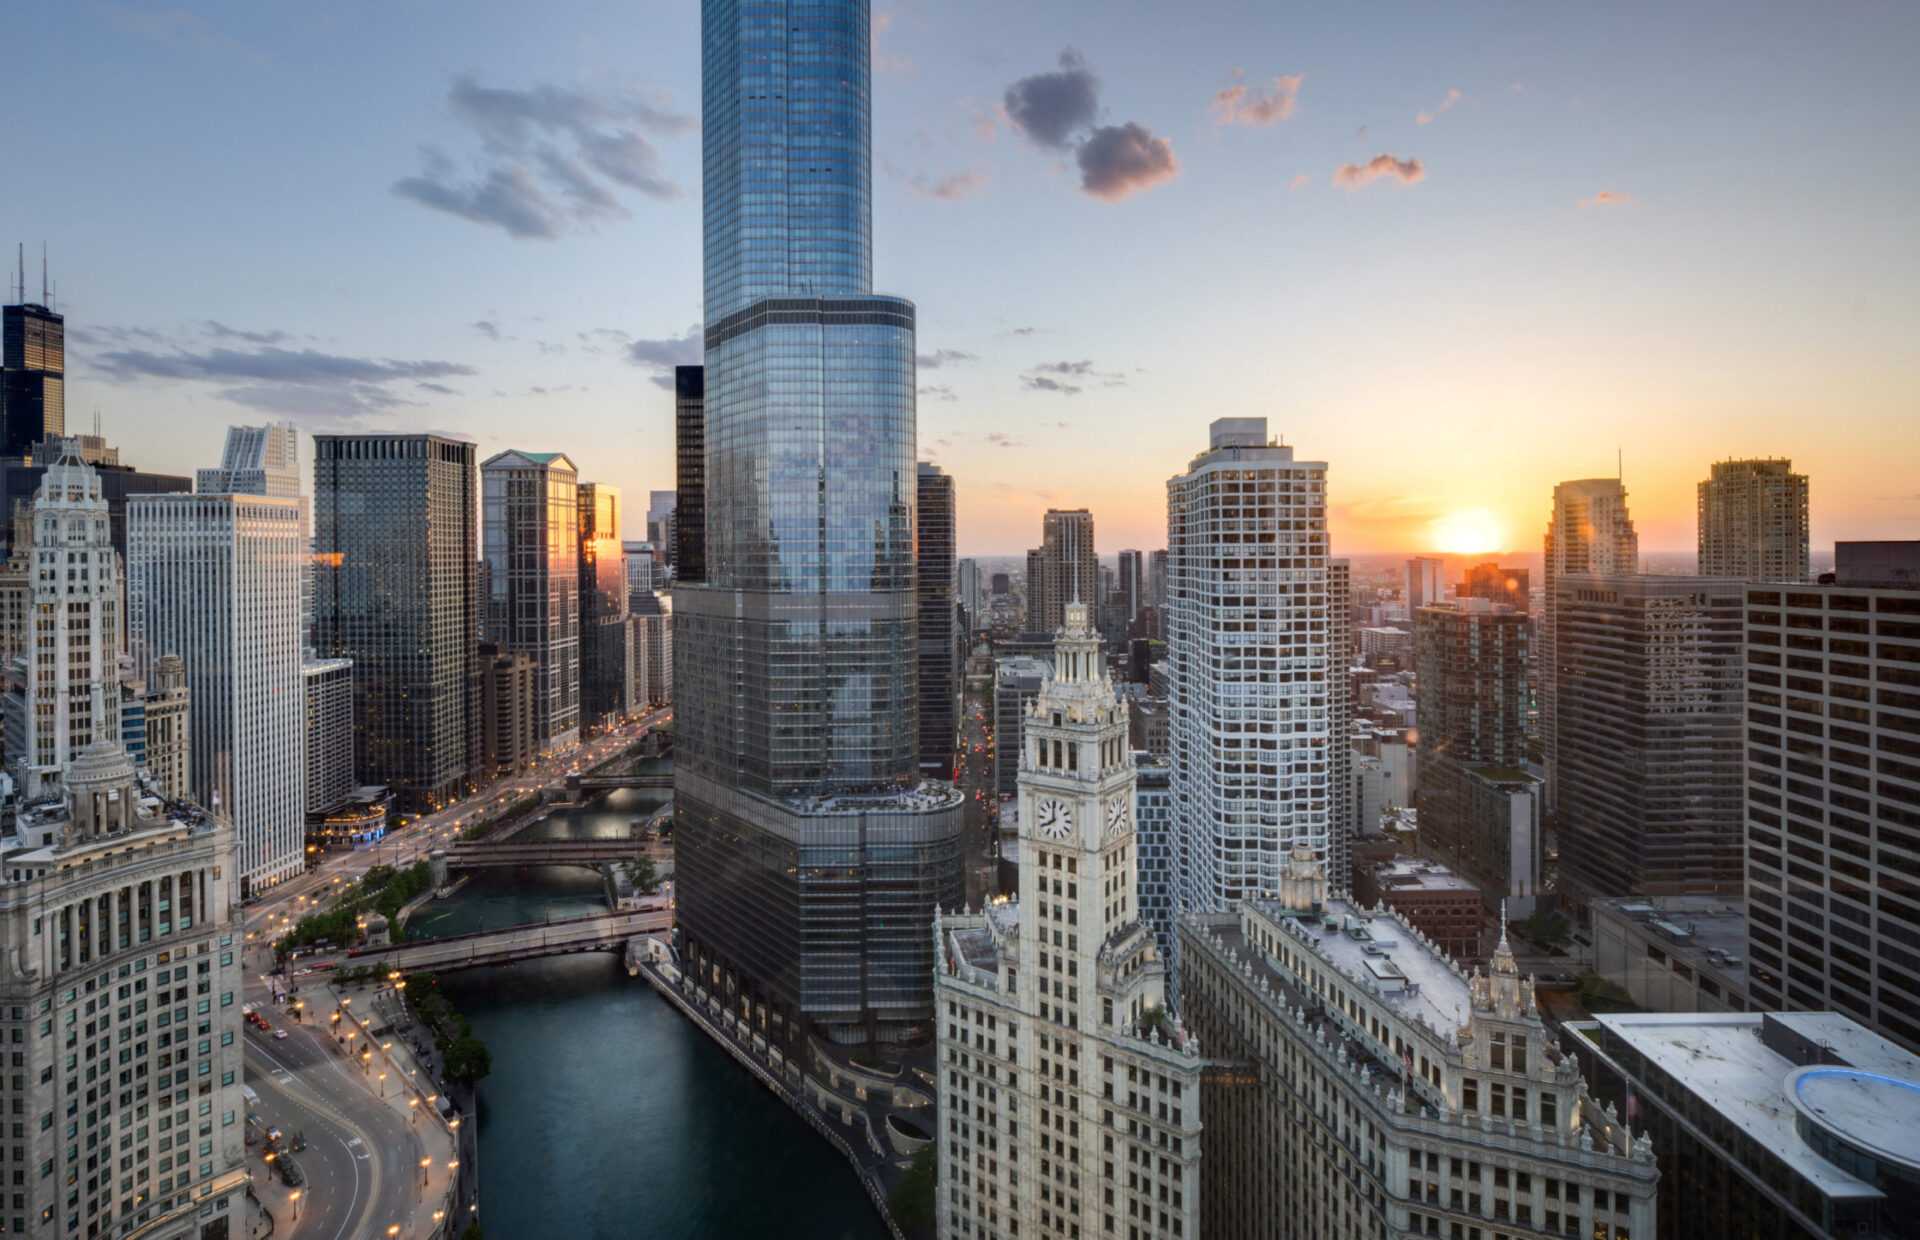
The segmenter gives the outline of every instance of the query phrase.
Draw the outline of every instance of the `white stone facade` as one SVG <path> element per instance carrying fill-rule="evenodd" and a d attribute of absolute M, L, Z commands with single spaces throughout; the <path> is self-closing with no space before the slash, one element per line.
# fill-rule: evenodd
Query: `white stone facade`
<path fill-rule="evenodd" d="M 166 653 L 181 657 L 192 702 L 190 718 L 192 799 L 235 824 L 241 875 L 253 891 L 300 873 L 304 866 L 305 710 L 302 676 L 304 625 L 302 594 L 309 559 L 301 499 L 245 494 L 176 494 L 131 496 L 128 505 L 130 647 L 139 674 L 150 679 L 155 661 Z"/>
<path fill-rule="evenodd" d="M 939 1100 L 938 1235 L 944 1240 L 1010 1238 L 1199 1238 L 1200 1048 L 1166 1012 L 1164 962 L 1136 906 L 1135 774 L 1127 746 L 1126 708 L 1116 697 L 1082 603 L 1072 603 L 1056 645 L 1055 671 L 1026 715 L 1019 787 L 1020 899 L 979 913 L 935 920 Z"/>

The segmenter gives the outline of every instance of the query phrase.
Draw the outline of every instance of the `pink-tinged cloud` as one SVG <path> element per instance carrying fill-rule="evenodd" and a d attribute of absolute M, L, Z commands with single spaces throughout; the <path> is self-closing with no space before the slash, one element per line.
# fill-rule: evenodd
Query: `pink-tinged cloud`
<path fill-rule="evenodd" d="M 909 187 L 916 195 L 943 201 L 955 201 L 970 197 L 984 188 L 988 180 L 986 173 L 967 170 L 935 178 L 931 178 L 923 174 L 917 174 L 909 180 Z"/>
<path fill-rule="evenodd" d="M 1583 208 L 1592 207 L 1633 205 L 1634 200 L 1630 195 L 1616 191 L 1602 190 L 1590 197 L 1579 201 L 1578 205 Z"/>
<path fill-rule="evenodd" d="M 1290 190 L 1298 190 L 1306 187 L 1311 184 L 1312 178 L 1310 174 L 1305 173 L 1301 173 L 1293 177 L 1289 185 Z"/>
<path fill-rule="evenodd" d="M 1217 125 L 1265 126 L 1288 120 L 1293 113 L 1304 75 L 1275 76 L 1270 89 L 1252 88 L 1239 81 L 1214 95 L 1210 108 Z M 1235 77 L 1241 76 L 1241 71 L 1235 70 Z"/>
<path fill-rule="evenodd" d="M 1082 174 L 1082 189 L 1089 194 L 1107 201 L 1117 201 L 1178 176 L 1179 166 L 1169 141 L 1155 136 L 1139 123 L 1129 122 L 1122 125 L 1098 127 L 1078 148 L 1076 158 Z"/>
<path fill-rule="evenodd" d="M 1423 111 L 1417 114 L 1416 119 L 1417 124 L 1424 126 L 1430 124 L 1438 116 L 1450 110 L 1463 99 L 1463 93 L 1457 88 L 1449 88 L 1440 104 L 1431 111 Z"/>
<path fill-rule="evenodd" d="M 1425 174 L 1424 166 L 1418 158 L 1399 159 L 1383 152 L 1364 164 L 1346 164 L 1335 171 L 1332 180 L 1335 186 L 1350 189 L 1357 189 L 1383 177 L 1395 179 L 1406 185 L 1423 181 Z"/>

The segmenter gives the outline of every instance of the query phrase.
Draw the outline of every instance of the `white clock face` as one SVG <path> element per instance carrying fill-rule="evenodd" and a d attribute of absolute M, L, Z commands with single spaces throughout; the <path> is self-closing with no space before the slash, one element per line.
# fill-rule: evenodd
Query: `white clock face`
<path fill-rule="evenodd" d="M 1118 834 L 1126 829 L 1130 816 L 1130 809 L 1127 800 L 1123 797 L 1114 799 L 1107 804 L 1105 814 L 1105 832 L 1108 838 Z"/>
<path fill-rule="evenodd" d="M 1035 824 L 1037 831 L 1049 838 L 1057 840 L 1066 838 L 1072 829 L 1071 812 L 1066 803 L 1056 799 L 1046 798 L 1037 802 Z"/>

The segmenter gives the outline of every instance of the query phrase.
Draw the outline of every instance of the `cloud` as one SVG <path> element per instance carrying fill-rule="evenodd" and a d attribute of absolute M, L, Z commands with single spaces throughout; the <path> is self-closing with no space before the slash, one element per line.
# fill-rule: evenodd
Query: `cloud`
<path fill-rule="evenodd" d="M 630 214 L 613 189 L 619 186 L 661 201 L 681 196 L 681 188 L 660 172 L 658 152 L 641 131 L 671 138 L 693 131 L 699 122 L 655 99 L 628 92 L 589 92 L 544 84 L 523 90 L 484 86 L 469 76 L 456 77 L 447 99 L 453 115 L 478 141 L 480 149 L 467 174 L 441 148 L 423 147 L 421 173 L 396 181 L 390 188 L 398 196 L 471 221 L 497 227 L 516 239 L 551 239 L 602 220 L 626 218 Z"/>
<path fill-rule="evenodd" d="M 1440 104 L 1431 111 L 1423 111 L 1417 114 L 1416 123 L 1423 126 L 1431 123 L 1440 115 L 1452 109 L 1464 98 L 1463 93 L 1457 88 L 1449 88 Z"/>
<path fill-rule="evenodd" d="M 499 341 L 502 337 L 497 325 L 491 321 L 485 320 L 478 320 L 469 325 L 479 333 L 491 340 Z"/>
<path fill-rule="evenodd" d="M 928 354 L 924 353 L 917 356 L 918 367 L 923 370 L 938 369 L 950 364 L 970 363 L 979 360 L 977 355 L 957 350 L 940 349 Z"/>
<path fill-rule="evenodd" d="M 1077 395 L 1083 391 L 1082 387 L 1064 383 L 1044 375 L 1022 375 L 1022 384 L 1027 390 L 1052 393 L 1067 396 Z"/>
<path fill-rule="evenodd" d="M 1138 123 L 1129 122 L 1124 125 L 1101 127 L 1078 149 L 1077 160 L 1082 173 L 1082 188 L 1090 194 L 1107 201 L 1117 201 L 1177 176 L 1179 167 L 1170 143 L 1153 135 Z"/>
<path fill-rule="evenodd" d="M 524 169 L 516 164 L 492 169 L 476 180 L 454 181 L 452 161 L 436 149 L 423 147 L 424 173 L 419 176 L 402 178 L 391 186 L 393 194 L 474 222 L 498 226 L 517 239 L 551 239 L 560 236 L 565 223 L 564 216 Z"/>
<path fill-rule="evenodd" d="M 945 402 L 955 402 L 959 398 L 952 387 L 945 385 L 928 385 L 918 388 L 918 395 L 924 399 L 930 399 Z"/>
<path fill-rule="evenodd" d="M 435 379 L 475 374 L 471 367 L 453 362 L 363 358 L 317 351 L 262 347 L 247 351 L 219 347 L 199 353 L 177 348 L 167 353 L 133 349 L 109 351 L 100 355 L 99 364 L 114 380 L 150 379 L 215 382 L 250 381 L 318 386 L 344 383 L 383 384 L 401 380 Z"/>
<path fill-rule="evenodd" d="M 1590 197 L 1579 201 L 1578 205 L 1583 208 L 1594 207 L 1632 205 L 1635 200 L 1628 194 L 1603 189 Z"/>
<path fill-rule="evenodd" d="M 995 446 L 1006 448 L 1016 448 L 1022 446 L 1020 442 L 1012 438 L 1008 433 L 997 432 L 989 432 L 984 436 L 987 442 Z"/>
<path fill-rule="evenodd" d="M 443 384 L 422 381 L 415 384 L 415 388 L 437 394 L 452 396 L 459 394 L 457 390 Z"/>
<path fill-rule="evenodd" d="M 1074 151 L 1084 193 L 1114 202 L 1176 176 L 1179 170 L 1171 144 L 1136 122 L 1098 126 L 1100 82 L 1077 51 L 1069 47 L 1059 54 L 1059 69 L 1022 78 L 1006 90 L 1002 107 L 1010 123 L 1036 144 L 1051 151 Z"/>
<path fill-rule="evenodd" d="M 701 364 L 704 356 L 704 337 L 701 324 L 691 324 L 682 336 L 650 339 L 624 339 L 623 355 L 628 362 L 651 372 L 651 379 L 657 386 L 670 390 L 674 387 L 674 367 L 681 365 Z M 599 329 L 610 334 L 612 329 Z"/>
<path fill-rule="evenodd" d="M 1075 134 L 1092 127 L 1097 117 L 1099 82 L 1078 52 L 1069 47 L 1059 54 L 1059 71 L 1045 72 L 1020 79 L 1007 89 L 1003 100 L 1005 113 L 1012 124 L 1040 146 L 1064 150 L 1072 145 Z"/>
<path fill-rule="evenodd" d="M 1021 326 L 1010 329 L 1007 334 L 1014 336 L 1031 336 L 1037 334 L 1041 329 L 1034 326 Z"/>
<path fill-rule="evenodd" d="M 1057 374 L 1065 376 L 1087 376 L 1093 374 L 1093 364 L 1089 359 L 1076 362 L 1055 362 L 1038 364 L 1031 369 L 1037 372 Z"/>
<path fill-rule="evenodd" d="M 1292 117 L 1304 75 L 1295 74 L 1275 77 L 1269 89 L 1251 88 L 1239 80 L 1218 92 L 1211 103 L 1211 110 L 1217 125 L 1268 126 Z M 1236 69 L 1233 76 L 1237 79 L 1243 76 L 1243 70 Z"/>
<path fill-rule="evenodd" d="M 221 339 L 232 339 L 259 345 L 275 345 L 290 339 L 289 334 L 281 331 L 249 331 L 231 328 L 215 320 L 205 320 L 202 326 L 208 335 Z"/>
<path fill-rule="evenodd" d="M 931 179 L 925 174 L 916 174 L 907 180 L 909 187 L 916 195 L 943 201 L 955 201 L 970 197 L 985 187 L 989 179 L 986 173 L 970 170 L 966 170 Z"/>
<path fill-rule="evenodd" d="M 1347 164 L 1337 169 L 1332 178 L 1334 185 L 1350 189 L 1360 188 L 1382 177 L 1395 178 L 1406 185 L 1422 181 L 1425 175 L 1424 164 L 1417 158 L 1401 160 L 1389 154 L 1379 154 L 1365 164 Z"/>
<path fill-rule="evenodd" d="M 322 387 L 287 384 L 255 384 L 216 390 L 216 396 L 231 403 L 280 417 L 327 423 L 356 422 L 419 403 L 401 398 L 376 386 L 355 384 Z"/>
<path fill-rule="evenodd" d="M 1293 177 L 1289 185 L 1290 190 L 1298 190 L 1311 184 L 1312 180 L 1312 176 L 1307 173 L 1300 173 Z"/>

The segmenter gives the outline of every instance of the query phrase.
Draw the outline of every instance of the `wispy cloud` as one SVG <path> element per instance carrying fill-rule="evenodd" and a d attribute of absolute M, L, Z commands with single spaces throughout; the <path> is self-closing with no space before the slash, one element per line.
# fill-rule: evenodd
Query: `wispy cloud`
<path fill-rule="evenodd" d="M 1021 442 L 1012 438 L 1008 433 L 997 432 L 988 432 L 985 436 L 986 441 L 991 445 L 1006 448 L 1016 448 L 1022 446 Z"/>
<path fill-rule="evenodd" d="M 498 341 L 502 339 L 502 335 L 498 327 L 494 322 L 487 320 L 479 320 L 470 324 L 471 327 L 489 340 Z"/>
<path fill-rule="evenodd" d="M 675 366 L 699 364 L 703 359 L 704 340 L 701 324 L 692 324 L 681 336 L 660 338 L 631 338 L 613 329 L 599 329 L 602 333 L 619 336 L 623 344 L 623 357 L 631 364 L 648 371 L 655 385 L 670 390 L 674 387 L 674 370 Z"/>
<path fill-rule="evenodd" d="M 989 179 L 987 173 L 971 170 L 964 170 L 933 178 L 926 174 L 915 174 L 908 179 L 907 183 L 912 192 L 919 196 L 942 201 L 956 201 L 970 197 L 984 189 Z"/>
<path fill-rule="evenodd" d="M 1301 173 L 1294 176 L 1289 183 L 1289 190 L 1299 190 L 1310 185 L 1313 179 L 1310 173 Z"/>
<path fill-rule="evenodd" d="M 1076 158 L 1082 173 L 1082 189 L 1091 195 L 1106 201 L 1116 201 L 1174 178 L 1180 170 L 1170 141 L 1155 136 L 1139 124 L 1129 122 L 1123 125 L 1097 128 L 1078 150 Z"/>
<path fill-rule="evenodd" d="M 917 356 L 917 364 L 920 369 L 925 370 L 939 369 L 948 365 L 970 363 L 979 360 L 977 355 L 959 350 L 940 349 L 930 353 L 922 353 Z"/>
<path fill-rule="evenodd" d="M 1423 180 L 1425 175 L 1424 164 L 1417 158 L 1399 159 L 1389 154 L 1379 154 L 1365 164 L 1345 164 L 1333 174 L 1333 185 L 1354 190 L 1382 178 L 1396 180 L 1404 184 L 1412 184 Z"/>
<path fill-rule="evenodd" d="M 1578 204 L 1581 208 L 1632 205 L 1635 200 L 1629 194 L 1608 190 L 1602 190 L 1588 198 L 1581 199 Z"/>
<path fill-rule="evenodd" d="M 1416 123 L 1423 126 L 1430 124 L 1440 115 L 1454 108 L 1464 97 L 1462 92 L 1457 88 L 1449 88 L 1441 102 L 1432 110 L 1419 112 L 1416 117 Z"/>
<path fill-rule="evenodd" d="M 251 331 L 232 328 L 215 320 L 205 320 L 202 326 L 207 335 L 220 339 L 236 340 L 257 345 L 277 345 L 291 338 L 287 332 L 275 330 L 261 331 Z"/>
<path fill-rule="evenodd" d="M 474 375 L 472 367 L 448 361 L 364 357 L 307 349 L 289 349 L 262 342 L 286 333 L 237 329 L 220 325 L 216 337 L 248 343 L 247 349 L 221 345 L 205 350 L 162 339 L 161 348 L 114 348 L 99 354 L 95 361 L 110 382 L 176 382 L 211 385 L 217 398 L 280 416 L 326 420 L 352 420 L 417 403 L 400 394 L 401 389 L 454 394 L 437 380 Z"/>
<path fill-rule="evenodd" d="M 957 394 L 951 386 L 945 385 L 926 385 L 918 388 L 918 394 L 922 399 L 926 399 L 944 402 L 954 402 L 958 400 Z"/>
<path fill-rule="evenodd" d="M 1021 377 L 1022 384 L 1027 390 L 1069 396 L 1080 394 L 1084 390 L 1081 386 L 1065 383 L 1045 375 L 1030 374 Z"/>
<path fill-rule="evenodd" d="M 655 199 L 675 199 L 683 191 L 658 168 L 658 153 L 644 134 L 673 138 L 698 128 L 695 118 L 672 110 L 664 100 L 631 93 L 585 91 L 545 84 L 522 90 L 486 86 L 465 75 L 454 80 L 447 99 L 454 117 L 478 140 L 480 149 L 465 171 L 439 146 L 422 147 L 420 173 L 394 182 L 394 194 L 455 216 L 499 228 L 518 239 L 550 239 L 604 220 L 626 218 L 630 214 L 614 190 L 621 187 Z"/>
<path fill-rule="evenodd" d="M 1297 74 L 1274 77 L 1268 87 L 1249 87 L 1243 80 L 1244 70 L 1237 68 L 1232 71 L 1236 82 L 1216 93 L 1209 107 L 1217 125 L 1267 126 L 1284 121 L 1292 117 L 1304 76 Z"/>

